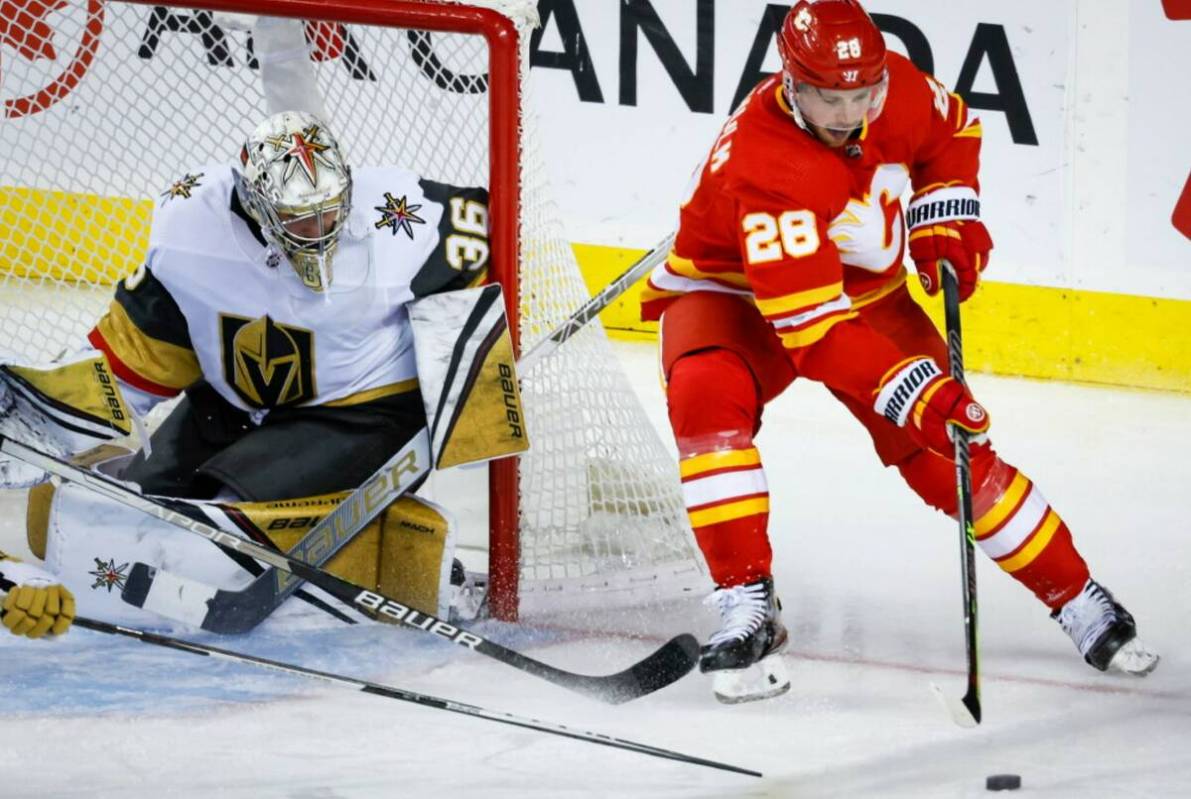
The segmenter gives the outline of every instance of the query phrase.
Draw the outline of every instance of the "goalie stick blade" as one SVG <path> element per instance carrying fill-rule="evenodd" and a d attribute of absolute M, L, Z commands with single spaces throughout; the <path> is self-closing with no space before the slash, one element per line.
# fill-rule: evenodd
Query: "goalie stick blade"
<path fill-rule="evenodd" d="M 278 596 L 273 589 L 272 572 L 268 572 L 268 579 L 257 579 L 241 591 L 220 589 L 138 562 L 132 566 L 121 595 L 124 602 L 165 617 L 181 621 L 210 632 L 226 635 L 235 635 L 249 632 L 274 610 L 273 600 Z"/>
<path fill-rule="evenodd" d="M 504 712 L 490 710 L 477 706 L 333 673 L 315 670 L 297 665 L 232 651 L 82 617 L 75 617 L 75 626 L 107 634 L 128 637 L 147 644 L 240 664 L 250 665 L 277 672 L 314 679 L 378 696 L 407 702 L 427 708 L 446 711 L 654 757 L 756 777 L 763 777 L 760 772 L 634 741 Z M 13 585 L 0 578 L 0 589 L 8 590 Z"/>

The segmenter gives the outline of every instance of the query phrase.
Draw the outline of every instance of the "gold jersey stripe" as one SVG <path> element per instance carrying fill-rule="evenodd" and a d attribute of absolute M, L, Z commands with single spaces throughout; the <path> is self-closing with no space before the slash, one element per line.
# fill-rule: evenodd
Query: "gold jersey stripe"
<path fill-rule="evenodd" d="M 689 519 L 692 527 L 698 528 L 759 514 L 769 512 L 769 496 L 764 496 L 733 502 L 689 513 Z"/>
<path fill-rule="evenodd" d="M 699 280 L 717 280 L 744 289 L 750 289 L 751 287 L 747 277 L 741 272 L 710 272 L 700 269 L 693 260 L 680 257 L 672 250 L 668 256 L 666 263 L 676 275 L 690 279 Z"/>
<path fill-rule="evenodd" d="M 753 466 L 760 465 L 759 451 L 755 448 L 739 450 L 726 450 L 706 453 L 684 459 L 680 463 L 680 476 L 684 479 L 720 469 L 744 466 Z"/>
<path fill-rule="evenodd" d="M 797 331 L 778 333 L 785 348 L 790 349 L 795 349 L 808 346 L 822 339 L 836 323 L 857 317 L 857 313 L 853 309 L 845 313 L 834 314 L 812 325 Z"/>
<path fill-rule="evenodd" d="M 756 298 L 755 303 L 762 314 L 768 317 L 821 305 L 837 298 L 843 293 L 843 280 L 832 284 L 777 297 L 764 299 Z"/>
<path fill-rule="evenodd" d="M 976 122 L 953 134 L 953 138 L 982 138 L 982 125 L 978 120 Z"/>
<path fill-rule="evenodd" d="M 366 390 L 341 398 L 321 404 L 322 407 L 337 407 L 352 406 L 374 401 L 386 397 L 410 392 L 417 389 L 419 385 L 417 377 L 395 383 Z"/>
<path fill-rule="evenodd" d="M 904 284 L 908 273 L 903 265 L 890 280 L 881 287 L 852 298 L 852 308 L 858 309 L 876 302 L 894 292 Z"/>
<path fill-rule="evenodd" d="M 150 337 L 135 325 L 122 305 L 114 300 L 110 305 L 107 313 L 96 326 L 105 341 L 121 364 L 141 378 L 167 388 L 181 390 L 191 385 L 201 378 L 201 368 L 194 350 Z"/>

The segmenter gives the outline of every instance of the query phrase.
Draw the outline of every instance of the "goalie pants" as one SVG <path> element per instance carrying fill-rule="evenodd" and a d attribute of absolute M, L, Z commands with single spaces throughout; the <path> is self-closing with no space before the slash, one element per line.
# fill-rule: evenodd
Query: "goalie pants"
<path fill-rule="evenodd" d="M 139 451 L 119 475 L 140 485 L 145 493 L 193 499 L 211 499 L 226 486 L 241 500 L 254 501 L 289 499 L 355 489 L 426 424 L 420 394 L 417 388 L 357 405 L 278 408 L 267 414 L 259 426 L 253 424 L 248 414 L 226 401 L 205 381 L 187 390 L 177 406 L 151 436 L 151 456 Z"/>
<path fill-rule="evenodd" d="M 670 420 L 678 448 L 684 495 L 692 527 L 717 585 L 745 584 L 770 575 L 772 555 L 768 538 L 769 492 L 760 454 L 753 444 L 766 405 L 798 377 L 777 336 L 752 303 L 733 295 L 697 291 L 672 302 L 662 318 L 661 353 Z M 978 543 L 984 552 L 1052 609 L 1078 594 L 1089 576 L 1087 566 L 1075 548 L 1069 530 L 1029 478 L 999 458 L 989 444 L 972 448 L 973 509 Z M 917 446 L 908 434 L 859 401 L 834 389 L 833 393 L 868 431 L 877 454 L 885 465 L 897 467 L 907 484 L 928 504 L 954 517 L 957 505 L 954 459 Z M 946 365 L 947 347 L 929 318 L 904 287 L 860 309 L 861 317 L 909 355 L 924 354 Z"/>

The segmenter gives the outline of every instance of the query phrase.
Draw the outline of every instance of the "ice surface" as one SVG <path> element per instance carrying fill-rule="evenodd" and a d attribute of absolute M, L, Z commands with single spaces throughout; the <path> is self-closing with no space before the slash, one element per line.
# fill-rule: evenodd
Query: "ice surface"
<path fill-rule="evenodd" d="M 1000 454 L 1030 474 L 1071 527 L 1096 576 L 1136 615 L 1145 640 L 1164 654 L 1158 671 L 1144 680 L 1099 674 L 1086 665 L 1040 604 L 978 554 L 984 721 L 974 732 L 954 727 L 928 691 L 931 681 L 958 695 L 964 691 L 964 663 L 957 533 L 953 522 L 921 506 L 894 472 L 880 468 L 862 431 L 818 386 L 800 384 L 770 408 L 760 439 L 772 493 L 776 579 L 793 639 L 786 656 L 794 688 L 775 701 L 728 707 L 714 702 L 708 681 L 696 674 L 649 698 L 608 708 L 423 635 L 374 626 L 338 627 L 301 615 L 270 621 L 249 636 L 201 641 L 665 747 L 762 771 L 758 780 L 557 738 L 80 630 L 52 643 L 0 638 L 0 797 L 438 797 L 605 797 L 986 796 L 984 776 L 1008 772 L 1023 775 L 1022 796 L 1191 796 L 1191 665 L 1187 453 L 1191 438 L 1191 397 L 973 376 L 975 393 L 990 408 Z M 550 663 L 593 673 L 618 671 L 681 630 L 705 634 L 713 622 L 696 600 L 626 617 L 564 619 L 547 629 L 524 630 L 490 622 L 483 632 Z M 650 345 L 616 345 L 656 423 L 664 421 Z M 0 547 L 20 550 L 24 538 L 20 497 L 0 498 Z"/>

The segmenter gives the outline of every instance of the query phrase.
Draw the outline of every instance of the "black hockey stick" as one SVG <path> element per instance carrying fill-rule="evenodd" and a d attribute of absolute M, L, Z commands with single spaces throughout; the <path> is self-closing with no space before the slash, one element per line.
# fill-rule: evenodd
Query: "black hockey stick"
<path fill-rule="evenodd" d="M 179 527 L 219 545 L 226 546 L 290 573 L 364 613 L 403 624 L 442 638 L 572 691 L 613 704 L 629 701 L 667 686 L 692 670 L 697 660 L 699 646 L 690 633 L 676 636 L 649 656 L 626 670 L 607 676 L 591 676 L 568 671 L 543 663 L 434 616 L 410 608 L 382 594 L 361 587 L 306 563 L 198 521 L 172 508 L 168 501 L 146 497 L 116 480 L 77 466 L 0 435 L 0 451 L 51 474 L 87 487 L 92 491 Z"/>
<path fill-rule="evenodd" d="M 955 722 L 962 727 L 974 727 L 980 723 L 982 715 L 981 709 L 977 628 L 978 614 L 974 552 L 975 540 L 972 499 L 969 432 L 957 426 L 951 426 L 954 442 L 958 507 L 965 642 L 968 671 L 967 692 L 958 701 L 936 689 Z M 941 270 L 950 376 L 966 387 L 964 372 L 959 294 L 956 276 L 951 265 L 945 261 Z"/>
<path fill-rule="evenodd" d="M 424 707 L 446 711 L 586 742 L 639 753 L 645 755 L 757 777 L 763 776 L 759 772 L 629 740 L 508 713 L 490 710 L 477 706 L 350 677 L 236 652 L 82 617 L 75 617 L 74 626 L 108 634 L 129 637 L 143 643 L 331 683 L 370 694 L 412 703 Z M 13 584 L 0 577 L 0 589 L 8 590 Z"/>
<path fill-rule="evenodd" d="M 135 606 L 221 634 L 236 634 L 252 630 L 279 607 L 302 582 L 273 568 L 267 570 L 242 589 L 234 590 L 221 589 L 137 563 L 131 570 L 121 597 Z M 346 498 L 337 509 L 308 532 L 290 552 L 301 560 L 318 567 L 323 566 L 385 507 L 417 484 L 428 470 L 428 465 L 420 473 L 408 472 L 399 483 L 396 475 L 387 479 L 411 446 L 412 442 Z M 600 312 L 667 256 L 675 238 L 672 232 L 517 360 L 519 372 L 526 373 L 538 362 L 554 352 Z M 418 448 L 417 466 L 429 463 Z M 415 437 L 415 442 L 428 441 L 424 430 Z M 368 491 L 384 491 L 370 503 Z M 366 505 L 366 513 L 357 512 Z"/>
<path fill-rule="evenodd" d="M 302 584 L 302 580 L 280 569 L 269 568 L 240 590 L 220 589 L 138 563 L 131 569 L 122 592 L 122 599 L 130 604 L 220 634 L 244 633 L 254 628 L 274 611 Z M 428 432 L 423 427 L 414 437 L 358 488 L 348 495 L 336 508 L 317 523 L 288 553 L 295 558 L 319 567 L 323 566 L 390 504 L 418 485 L 431 468 Z"/>

